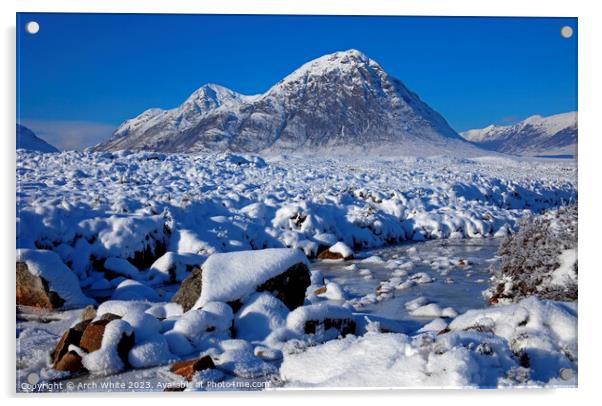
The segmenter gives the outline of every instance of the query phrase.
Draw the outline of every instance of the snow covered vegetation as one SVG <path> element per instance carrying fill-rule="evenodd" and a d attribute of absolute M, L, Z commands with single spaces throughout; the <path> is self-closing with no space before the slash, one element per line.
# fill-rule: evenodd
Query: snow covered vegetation
<path fill-rule="evenodd" d="M 485 293 L 491 303 L 516 301 L 532 295 L 547 299 L 569 301 L 577 300 L 578 294 L 577 233 L 577 206 L 573 205 L 550 210 L 540 215 L 527 217 L 520 221 L 518 232 L 506 238 L 502 243 L 498 252 L 502 262 L 495 266 L 492 282 L 493 286 Z"/>
<path fill-rule="evenodd" d="M 48 383 L 85 379 L 101 385 L 113 378 L 150 381 L 145 390 L 211 390 L 207 382 L 236 389 L 320 386 L 438 387 L 575 386 L 577 377 L 576 310 L 576 206 L 558 207 L 577 200 L 576 171 L 573 161 L 499 158 L 373 158 L 241 155 L 221 153 L 187 155 L 144 152 L 66 152 L 50 154 L 21 150 L 17 151 L 17 218 L 18 390 L 36 390 L 25 383 L 32 372 Z M 504 239 L 493 289 L 497 302 L 510 304 L 488 308 L 482 297 L 499 237 Z M 258 381 L 263 386 L 243 386 Z"/>

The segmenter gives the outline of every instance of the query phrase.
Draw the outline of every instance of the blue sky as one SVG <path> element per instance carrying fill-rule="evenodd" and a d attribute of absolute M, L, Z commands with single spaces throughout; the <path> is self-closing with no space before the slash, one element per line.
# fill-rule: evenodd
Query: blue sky
<path fill-rule="evenodd" d="M 246 94 L 260 93 L 309 60 L 334 51 L 356 48 L 381 64 L 386 71 L 401 80 L 433 108 L 440 112 L 457 131 L 489 125 L 512 123 L 534 114 L 548 115 L 577 109 L 577 18 L 465 18 L 409 17 L 140 15 L 134 14 L 55 14 L 19 13 L 17 17 L 17 121 L 29 126 L 41 136 L 63 149 L 93 145 L 107 137 L 119 123 L 151 107 L 171 108 L 180 104 L 197 88 L 208 82 L 216 83 Z M 40 23 L 40 31 L 34 35 L 27 34 L 23 26 L 32 19 Z M 563 25 L 570 25 L 576 34 L 569 40 L 560 36 L 560 30 Z"/>

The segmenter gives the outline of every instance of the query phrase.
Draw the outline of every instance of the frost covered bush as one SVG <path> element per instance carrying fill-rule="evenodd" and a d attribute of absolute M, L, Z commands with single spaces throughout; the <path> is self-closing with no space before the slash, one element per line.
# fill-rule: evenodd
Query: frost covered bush
<path fill-rule="evenodd" d="M 577 205 L 571 205 L 548 211 L 541 215 L 525 217 L 519 224 L 518 232 L 503 241 L 498 251 L 501 261 L 493 271 L 492 286 L 483 293 L 491 303 L 500 303 L 515 302 L 523 298 L 533 295 L 546 299 L 566 301 L 576 300 L 578 296 L 577 273 L 577 224 L 578 212 Z"/>

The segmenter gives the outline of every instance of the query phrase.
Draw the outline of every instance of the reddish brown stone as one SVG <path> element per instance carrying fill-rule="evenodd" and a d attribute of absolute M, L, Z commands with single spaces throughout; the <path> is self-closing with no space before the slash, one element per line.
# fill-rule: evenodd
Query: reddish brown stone
<path fill-rule="evenodd" d="M 96 350 L 100 349 L 104 332 L 106 326 L 111 320 L 96 320 L 98 321 L 91 322 L 85 329 L 82 335 L 79 346 L 83 349 L 88 352 L 92 352 Z"/>
<path fill-rule="evenodd" d="M 84 321 L 79 323 L 65 332 L 52 352 L 51 356 L 53 360 L 53 364 L 57 364 L 58 362 L 68 351 L 69 346 L 72 345 L 79 346 L 80 342 L 83 332 L 89 323 L 89 321 Z"/>
<path fill-rule="evenodd" d="M 172 373 L 182 376 L 187 380 L 191 381 L 193 376 L 195 372 L 201 371 L 206 369 L 215 368 L 215 365 L 212 360 L 210 356 L 203 356 L 203 358 L 187 360 L 174 363 L 170 369 Z"/>
<path fill-rule="evenodd" d="M 64 304 L 64 300 L 55 292 L 49 290 L 48 284 L 43 278 L 31 274 L 25 262 L 16 262 L 16 304 L 19 305 L 48 309 L 50 310 L 59 308 Z"/>
<path fill-rule="evenodd" d="M 326 285 L 315 290 L 314 293 L 315 295 L 319 295 L 323 294 L 327 292 L 327 290 Z"/>
<path fill-rule="evenodd" d="M 68 351 L 54 366 L 55 370 L 74 372 L 82 372 L 86 371 L 82 363 L 81 357 L 74 351 Z"/>
<path fill-rule="evenodd" d="M 352 255 L 345 257 L 343 257 L 343 255 L 339 253 L 334 253 L 328 250 L 325 250 L 320 253 L 317 257 L 319 259 L 340 260 L 340 259 L 344 260 L 348 260 L 353 259 Z"/>

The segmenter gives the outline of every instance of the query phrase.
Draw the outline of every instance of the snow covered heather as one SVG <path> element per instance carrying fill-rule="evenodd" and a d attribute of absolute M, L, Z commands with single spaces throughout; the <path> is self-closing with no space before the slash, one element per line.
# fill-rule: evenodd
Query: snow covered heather
<path fill-rule="evenodd" d="M 83 289 L 84 293 L 105 289 L 96 318 L 110 312 L 122 317 L 121 323 L 111 322 L 115 333 L 134 331 L 136 344 L 127 357 L 132 367 L 146 369 L 120 372 L 131 377 L 157 379 L 173 361 L 210 354 L 222 379 L 264 379 L 278 373 L 286 385 L 477 386 L 548 384 L 558 379 L 558 367 L 576 371 L 576 342 L 570 334 L 577 310 L 569 305 L 541 301 L 497 309 L 501 316 L 481 310 L 455 317 L 485 303 L 480 295 L 486 263 L 496 251 L 488 247 L 484 259 L 469 249 L 432 244 L 462 245 L 465 241 L 432 241 L 387 247 L 394 256 L 364 250 L 406 240 L 473 238 L 470 242 L 496 243 L 491 237 L 508 235 L 524 215 L 577 199 L 576 167 L 568 161 L 485 158 L 471 160 L 402 158 L 394 160 L 276 156 L 265 158 L 227 154 L 193 155 L 118 152 L 114 153 L 66 152 L 51 154 L 17 151 L 18 248 L 51 254 Z M 312 275 L 304 306 L 291 311 L 269 292 L 255 293 L 252 288 L 286 268 L 340 242 L 348 246 L 356 259 L 345 261 L 319 261 L 311 265 Z M 165 303 L 173 292 L 165 284 L 182 281 L 193 267 L 203 267 L 200 307 L 184 313 L 181 305 Z M 47 325 L 52 337 L 41 333 L 40 323 L 20 322 L 17 341 L 27 349 L 39 344 L 40 336 L 53 346 L 68 326 L 62 321 Z M 111 347 L 85 355 L 93 379 L 125 368 Z M 23 351 L 24 371 L 48 372 L 43 353 L 29 359 Z M 470 327 L 488 317 L 497 321 L 489 331 Z M 522 314 L 524 306 L 530 312 L 527 324 L 511 315 Z M 240 309 L 223 303 L 240 297 Z M 472 297 L 450 301 L 461 290 Z M 563 265 L 572 259 L 570 251 L 561 257 Z M 520 365 L 523 351 L 531 367 Z M 402 306 L 420 296 L 427 297 L 406 307 Z M 348 328 L 343 335 L 332 321 Z M 557 279 L 566 276 L 566 266 L 557 273 Z M 235 261 L 223 261 L 227 251 Z M 452 331 L 436 337 L 446 326 Z M 533 350 L 543 344 L 544 353 Z"/>
<path fill-rule="evenodd" d="M 569 161 L 523 161 L 499 158 L 467 160 L 401 158 L 397 160 L 360 160 L 348 158 L 316 158 L 274 157 L 267 165 L 261 158 L 236 156 L 231 154 L 189 155 L 120 152 L 116 153 L 64 152 L 56 154 L 17 151 L 17 185 L 18 225 L 17 244 L 18 248 L 43 248 L 55 250 L 83 281 L 92 269 L 91 259 L 132 258 L 138 253 L 164 249 L 179 254 L 202 254 L 284 246 L 301 248 L 312 255 L 327 235 L 330 241 L 339 240 L 353 248 L 374 247 L 401 240 L 497 236 L 505 235 L 526 210 L 534 211 L 576 200 L 576 167 Z"/>
<path fill-rule="evenodd" d="M 493 269 L 492 286 L 484 293 L 491 303 L 509 303 L 533 295 L 552 300 L 576 300 L 578 295 L 577 220 L 578 216 L 577 204 L 547 211 L 541 215 L 525 217 L 519 224 L 518 232 L 506 238 L 502 243 L 498 252 L 502 262 Z"/>
<path fill-rule="evenodd" d="M 350 336 L 308 348 L 303 351 L 284 353 L 284 359 L 280 371 L 287 386 L 360 387 L 492 387 L 510 385 L 530 386 L 541 385 L 559 378 L 562 368 L 571 371 L 566 375 L 572 378 L 564 385 L 575 385 L 577 364 L 576 313 L 573 306 L 555 302 L 544 302 L 531 297 L 517 305 L 501 306 L 490 309 L 470 311 L 456 318 L 449 326 L 452 331 L 438 335 L 428 333 L 411 336 L 403 334 L 369 332 L 360 337 Z"/>

